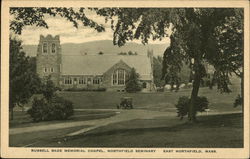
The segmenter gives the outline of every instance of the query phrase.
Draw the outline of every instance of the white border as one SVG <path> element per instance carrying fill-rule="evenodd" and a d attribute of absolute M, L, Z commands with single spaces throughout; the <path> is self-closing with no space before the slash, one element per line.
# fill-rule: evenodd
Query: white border
<path fill-rule="evenodd" d="M 248 99 L 249 91 L 249 2 L 240 0 L 238 1 L 213 1 L 215 0 L 207 1 L 186 1 L 188 0 L 180 1 L 109 1 L 72 1 L 56 0 L 48 1 L 20 0 L 5 0 L 2 2 L 1 15 L 2 20 L 1 39 L 1 50 L 2 54 L 1 59 L 1 157 L 10 158 L 61 158 L 133 158 L 186 158 L 190 157 L 195 158 L 249 158 L 249 97 Z M 88 7 L 241 7 L 245 9 L 244 20 L 245 29 L 244 30 L 245 35 L 244 38 L 244 78 L 245 76 L 244 84 L 244 88 L 245 99 L 244 103 L 245 107 L 244 122 L 244 148 L 214 148 L 218 152 L 209 154 L 205 153 L 201 154 L 197 153 L 163 153 L 161 148 L 155 148 L 157 153 L 44 153 L 31 153 L 31 148 L 18 148 L 8 147 L 9 142 L 8 127 L 8 103 L 9 81 L 9 58 L 8 54 L 9 46 L 9 7 L 42 7 L 73 7 L 77 6 Z M 203 148 L 185 148 L 189 150 L 206 150 Z M 176 150 L 176 148 L 168 148 L 171 150 Z M 82 148 L 86 150 L 94 148 Z M 103 150 L 107 150 L 109 148 L 102 148 Z M 123 148 L 114 148 L 117 149 L 125 149 Z M 63 150 L 67 148 L 59 148 Z M 128 149 L 135 149 L 133 148 L 125 148 Z"/>

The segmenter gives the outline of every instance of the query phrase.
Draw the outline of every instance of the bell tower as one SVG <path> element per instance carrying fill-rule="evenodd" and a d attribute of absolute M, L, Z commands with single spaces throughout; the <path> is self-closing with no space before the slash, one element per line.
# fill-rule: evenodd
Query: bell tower
<path fill-rule="evenodd" d="M 53 81 L 56 86 L 59 86 L 60 75 L 61 71 L 61 50 L 60 39 L 59 35 L 56 35 L 54 38 L 52 35 L 48 35 L 45 37 L 42 35 L 40 35 L 40 38 L 39 43 L 37 49 L 37 57 L 36 61 L 37 65 L 37 72 L 39 76 L 39 77 L 43 79 L 45 77 L 51 76 L 51 80 Z"/>

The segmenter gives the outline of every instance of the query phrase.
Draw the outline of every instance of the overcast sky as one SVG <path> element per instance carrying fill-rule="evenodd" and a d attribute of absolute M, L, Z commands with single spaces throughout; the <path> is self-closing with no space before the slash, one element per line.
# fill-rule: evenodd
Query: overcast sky
<path fill-rule="evenodd" d="M 88 27 L 84 27 L 80 24 L 78 29 L 74 28 L 72 23 L 60 17 L 56 17 L 46 16 L 45 19 L 49 27 L 49 29 L 33 26 L 28 26 L 23 29 L 21 37 L 20 37 L 25 45 L 29 44 L 36 45 L 38 44 L 40 34 L 41 35 L 45 35 L 49 34 L 54 35 L 60 35 L 60 39 L 61 43 L 80 43 L 98 40 L 112 40 L 113 38 L 113 32 L 110 27 L 110 22 L 106 23 L 105 22 L 104 18 L 92 13 L 88 13 L 88 17 L 100 24 L 104 24 L 105 26 L 106 31 L 101 33 L 99 33 L 93 29 Z M 157 41 L 149 40 L 150 45 L 151 44 L 160 44 L 169 43 L 169 38 L 165 38 L 165 39 L 161 41 Z M 141 42 L 139 41 L 133 41 L 139 43 Z"/>

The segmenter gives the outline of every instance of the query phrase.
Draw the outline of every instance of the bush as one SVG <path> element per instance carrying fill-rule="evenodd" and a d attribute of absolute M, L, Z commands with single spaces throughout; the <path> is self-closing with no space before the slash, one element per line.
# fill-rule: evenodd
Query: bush
<path fill-rule="evenodd" d="M 69 101 L 57 96 L 53 96 L 51 100 L 47 100 L 44 97 L 40 99 L 36 98 L 34 98 L 32 105 L 32 109 L 31 107 L 28 111 L 28 114 L 32 117 L 33 121 L 39 122 L 40 121 L 60 120 L 64 120 L 73 115 L 73 104 Z"/>
<path fill-rule="evenodd" d="M 186 96 L 181 96 L 183 97 L 180 97 L 177 104 L 175 105 L 177 109 L 177 116 L 181 118 L 181 119 L 188 114 L 189 110 L 190 103 L 190 99 Z M 199 97 L 199 95 L 196 99 L 195 104 L 195 112 L 202 112 L 206 110 L 204 109 L 208 109 L 208 103 L 209 103 L 206 97 Z"/>
<path fill-rule="evenodd" d="M 240 105 L 242 106 L 243 104 L 243 100 L 242 96 L 238 95 L 235 100 L 234 105 L 234 107 L 236 107 Z"/>

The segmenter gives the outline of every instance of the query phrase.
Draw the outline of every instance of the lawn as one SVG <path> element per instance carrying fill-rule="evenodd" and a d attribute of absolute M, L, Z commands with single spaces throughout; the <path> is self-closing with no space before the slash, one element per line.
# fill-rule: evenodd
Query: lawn
<path fill-rule="evenodd" d="M 65 140 L 65 138 L 58 138 L 57 140 L 53 140 L 49 142 L 40 142 L 34 145 L 36 146 L 63 147 L 171 147 L 169 148 L 185 147 L 189 148 L 193 147 L 206 148 L 204 147 L 217 148 L 243 148 L 243 141 L 242 114 L 215 115 L 199 117 L 199 122 L 195 124 L 190 124 L 182 123 L 175 118 L 164 117 L 147 120 L 135 120 L 113 124 L 90 131 L 86 134 L 72 137 Z M 168 127 L 168 122 L 180 122 L 174 126 Z"/>
<path fill-rule="evenodd" d="M 164 111 L 175 111 L 175 106 L 180 96 L 190 96 L 191 92 L 191 89 L 184 89 L 177 92 L 166 92 L 144 93 L 136 93 L 114 92 L 60 92 L 59 95 L 73 102 L 75 108 L 84 109 L 115 109 L 117 104 L 120 102 L 120 98 L 128 96 L 133 98 L 134 108 L 137 109 L 146 109 Z M 205 96 L 208 98 L 210 109 L 215 110 L 222 111 L 239 110 L 242 108 L 233 108 L 233 104 L 236 97 L 240 91 L 237 87 L 232 87 L 233 93 L 224 93 L 222 94 L 216 89 L 211 90 L 207 88 L 200 88 L 199 95 L 201 96 Z"/>
<path fill-rule="evenodd" d="M 49 142 L 53 140 L 54 138 L 61 137 L 78 130 L 88 127 L 89 126 L 77 126 L 79 127 L 62 128 L 64 129 L 50 130 L 42 131 L 26 133 L 11 135 L 10 134 L 9 141 L 9 146 L 12 147 L 22 147 L 33 146 L 33 144 L 40 142 Z"/>
<path fill-rule="evenodd" d="M 70 133 L 79 130 L 84 127 L 75 127 L 62 129 L 20 134 L 10 136 L 10 145 L 15 146 L 24 146 L 33 143 L 31 146 L 73 147 L 242 147 L 243 143 L 242 114 L 231 114 L 227 115 L 199 116 L 199 123 L 192 125 L 183 124 L 185 120 L 181 121 L 177 118 L 172 116 L 153 119 L 141 119 L 113 124 L 95 129 L 84 135 L 76 136 L 65 141 L 64 138 L 57 138 Z M 133 97 L 134 108 L 170 112 L 176 112 L 175 106 L 180 96 L 189 96 L 192 89 L 183 89 L 177 92 L 134 93 L 116 92 L 58 92 L 59 95 L 73 102 L 75 109 L 82 109 L 82 111 L 75 111 L 75 115 L 67 120 L 59 121 L 50 121 L 34 123 L 26 112 L 16 111 L 14 115 L 14 120 L 10 122 L 10 128 L 44 125 L 48 124 L 91 120 L 96 119 L 107 118 L 115 115 L 115 112 L 107 109 L 116 109 L 116 105 L 120 102 L 120 98 L 126 96 Z M 232 93 L 226 93 L 222 94 L 215 89 L 211 90 L 207 88 L 200 88 L 199 96 L 207 96 L 209 103 L 209 107 L 211 111 L 220 112 L 237 111 L 242 109 L 241 107 L 233 108 L 233 102 L 240 91 L 237 85 L 232 85 Z M 104 109 L 102 111 L 96 109 Z"/>
<path fill-rule="evenodd" d="M 15 111 L 14 114 L 14 120 L 10 120 L 9 125 L 10 123 L 10 128 L 25 127 L 33 126 L 37 126 L 49 124 L 61 123 L 78 121 L 82 121 L 98 119 L 111 117 L 111 116 L 115 115 L 115 112 L 111 111 L 99 111 L 91 110 L 87 110 L 85 111 L 75 111 L 73 116 L 70 117 L 66 120 L 61 120 L 47 121 L 37 122 L 33 122 L 32 118 L 24 111 L 25 112 L 19 111 Z"/>

